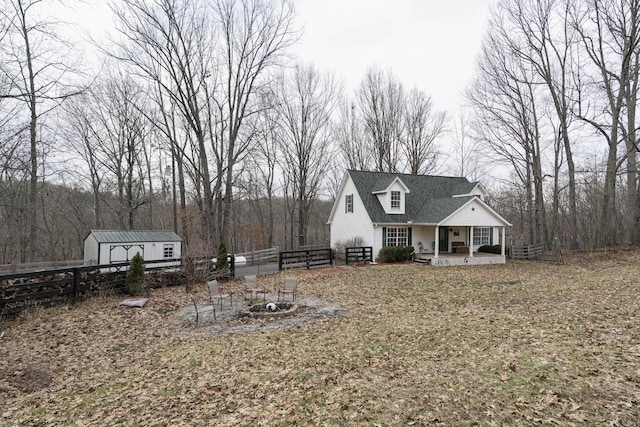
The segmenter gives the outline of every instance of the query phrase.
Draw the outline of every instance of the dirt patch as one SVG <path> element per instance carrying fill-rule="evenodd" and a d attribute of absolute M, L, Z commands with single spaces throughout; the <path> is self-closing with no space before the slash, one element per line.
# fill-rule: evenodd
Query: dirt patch
<path fill-rule="evenodd" d="M 22 368 L 14 369 L 3 369 L 0 373 L 0 379 L 3 379 L 10 387 L 0 387 L 0 393 L 14 389 L 16 389 L 24 393 L 32 393 L 38 390 L 43 389 L 49 386 L 52 380 L 51 372 L 47 367 L 30 364 Z"/>

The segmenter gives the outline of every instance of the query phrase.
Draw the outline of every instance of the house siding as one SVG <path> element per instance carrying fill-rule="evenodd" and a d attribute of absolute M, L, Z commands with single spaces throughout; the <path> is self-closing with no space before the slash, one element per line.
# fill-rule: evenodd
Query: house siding
<path fill-rule="evenodd" d="M 331 224 L 330 233 L 331 243 L 331 247 L 336 247 L 336 245 L 345 241 L 356 238 L 362 238 L 364 246 L 373 246 L 373 241 L 372 224 L 361 198 L 350 176 L 346 181 L 339 200 L 336 200 L 336 213 L 343 213 L 335 216 Z M 353 213 L 345 213 L 345 196 L 353 193 Z"/>
<path fill-rule="evenodd" d="M 373 233 L 373 238 L 374 240 L 370 246 L 372 246 L 373 256 L 374 260 L 377 259 L 380 250 L 386 242 L 383 243 L 385 237 L 386 227 L 379 226 L 374 228 Z"/>
<path fill-rule="evenodd" d="M 418 242 L 422 242 L 423 250 L 422 248 L 423 253 L 434 253 L 435 243 L 434 237 L 435 233 L 435 227 L 431 226 L 413 226 L 413 246 L 416 252 L 419 252 L 419 247 Z"/>
<path fill-rule="evenodd" d="M 464 206 L 458 211 L 441 223 L 449 227 L 454 226 L 473 226 L 496 227 L 500 227 L 504 225 L 499 218 L 493 215 L 483 207 L 479 201 L 473 199 L 473 201 Z"/>

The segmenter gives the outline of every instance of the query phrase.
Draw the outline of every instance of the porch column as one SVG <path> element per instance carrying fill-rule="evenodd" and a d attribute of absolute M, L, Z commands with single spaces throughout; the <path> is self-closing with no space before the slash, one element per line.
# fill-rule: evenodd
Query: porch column
<path fill-rule="evenodd" d="M 434 257 L 435 259 L 439 258 L 439 227 L 440 226 L 436 225 L 435 230 L 434 243 L 435 241 L 434 253 Z"/>
<path fill-rule="evenodd" d="M 504 258 L 506 253 L 505 251 L 506 241 L 505 243 L 506 235 L 506 228 L 507 227 L 503 226 L 501 232 L 501 244 L 502 242 L 501 249 L 501 254 Z"/>
<path fill-rule="evenodd" d="M 469 257 L 473 257 L 473 250 L 474 232 L 474 228 L 472 225 L 470 228 L 470 232 L 469 251 Z"/>

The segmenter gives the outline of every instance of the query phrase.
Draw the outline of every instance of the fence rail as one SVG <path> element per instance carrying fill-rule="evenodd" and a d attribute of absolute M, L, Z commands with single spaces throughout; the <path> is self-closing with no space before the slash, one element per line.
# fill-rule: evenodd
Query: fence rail
<path fill-rule="evenodd" d="M 247 266 L 251 266 L 269 264 L 273 264 L 278 263 L 280 250 L 279 247 L 272 247 L 272 248 L 235 254 L 236 259 L 239 257 L 243 257 L 245 261 Z"/>
<path fill-rule="evenodd" d="M 288 269 L 307 269 L 330 266 L 333 264 L 333 252 L 331 248 L 322 248 L 320 249 L 314 249 L 280 252 L 279 259 L 279 270 Z"/>
<path fill-rule="evenodd" d="M 373 248 L 370 246 L 366 247 L 349 247 L 345 248 L 345 261 L 348 265 L 350 262 L 360 263 L 365 262 L 373 262 Z"/>
<path fill-rule="evenodd" d="M 66 303 L 73 303 L 104 292 L 123 292 L 126 288 L 126 268 L 129 262 L 115 264 L 73 267 L 36 271 L 5 274 L 0 275 L 0 314 L 15 314 L 34 306 L 49 307 Z M 157 287 L 163 285 L 184 283 L 184 278 L 177 269 L 168 269 L 164 266 L 158 267 L 158 264 L 166 263 L 166 260 L 145 262 L 145 269 L 149 278 L 146 282 L 148 287 Z M 109 270 L 117 267 L 117 271 Z"/>
<path fill-rule="evenodd" d="M 47 270 L 71 267 L 80 267 L 89 265 L 88 261 L 80 260 L 70 260 L 66 261 L 54 261 L 40 262 L 16 264 L 17 263 L 9 264 L 0 264 L 0 274 L 8 274 L 28 271 Z"/>
<path fill-rule="evenodd" d="M 517 259 L 535 259 L 540 257 L 543 253 L 543 244 L 535 244 L 537 245 L 517 246 L 512 246 L 512 258 Z"/>
<path fill-rule="evenodd" d="M 0 271 L 0 318 L 5 314 L 15 314 L 34 306 L 48 307 L 66 303 L 72 303 L 105 292 L 124 292 L 126 288 L 126 270 L 130 263 L 126 262 L 103 265 L 77 265 L 82 262 L 73 261 L 73 266 L 26 271 L 16 268 L 9 275 Z M 271 249 L 232 255 L 230 262 L 230 277 L 234 277 L 238 257 L 242 256 L 246 266 L 272 265 L 271 272 L 275 272 L 276 265 L 279 270 L 288 269 L 308 269 L 333 265 L 333 252 L 330 248 L 310 249 L 282 252 L 277 247 Z M 211 257 L 145 261 L 145 286 L 151 288 L 206 280 L 216 269 Z"/>

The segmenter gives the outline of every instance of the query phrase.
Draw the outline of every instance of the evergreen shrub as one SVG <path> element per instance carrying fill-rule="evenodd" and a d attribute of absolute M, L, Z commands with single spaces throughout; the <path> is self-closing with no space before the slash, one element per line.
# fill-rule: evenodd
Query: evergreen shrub
<path fill-rule="evenodd" d="M 221 242 L 218 249 L 218 254 L 217 261 L 216 270 L 220 270 L 226 273 L 229 268 L 228 255 L 228 251 L 225 243 Z"/>
<path fill-rule="evenodd" d="M 143 288 L 144 276 L 144 270 L 145 270 L 143 258 L 138 251 L 135 256 L 131 260 L 129 267 L 127 271 L 125 280 L 127 288 L 127 292 L 131 295 L 136 295 L 140 293 Z"/>
<path fill-rule="evenodd" d="M 411 256 L 414 250 L 413 246 L 388 246 L 380 249 L 378 256 L 378 262 L 402 262 L 411 260 Z"/>
<path fill-rule="evenodd" d="M 481 246 L 478 248 L 478 252 L 490 253 L 497 254 L 501 254 L 501 245 L 497 244 L 499 245 L 485 245 Z"/>

